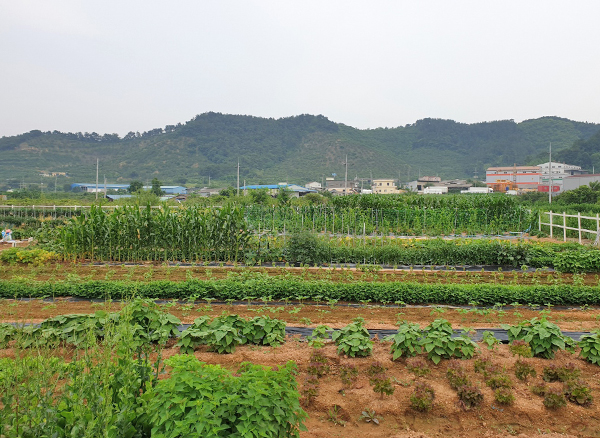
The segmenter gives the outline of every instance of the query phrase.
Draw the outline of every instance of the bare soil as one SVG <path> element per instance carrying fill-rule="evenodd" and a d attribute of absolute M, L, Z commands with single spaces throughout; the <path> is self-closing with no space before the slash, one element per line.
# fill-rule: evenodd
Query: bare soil
<path fill-rule="evenodd" d="M 320 381 L 318 394 L 314 402 L 304 407 L 309 415 L 306 425 L 309 430 L 300 434 L 301 438 L 350 437 L 376 438 L 481 437 L 493 438 L 514 436 L 529 437 L 541 435 L 552 437 L 600 437 L 600 410 L 597 400 L 588 408 L 569 403 L 566 407 L 551 411 L 543 406 L 543 398 L 531 393 L 531 386 L 542 383 L 541 374 L 546 365 L 574 363 L 581 369 L 583 379 L 591 386 L 593 395 L 597 399 L 600 393 L 600 367 L 588 363 L 566 352 L 559 352 L 554 360 L 526 359 L 536 369 L 538 376 L 524 383 L 514 377 L 514 364 L 516 360 L 505 345 L 497 346 L 493 353 L 482 347 L 479 357 L 490 357 L 493 363 L 503 367 L 514 383 L 513 392 L 516 399 L 512 406 L 499 405 L 494 399 L 493 391 L 486 386 L 482 375 L 473 371 L 474 359 L 461 361 L 471 381 L 480 388 L 484 396 L 483 405 L 471 410 L 465 410 L 459 405 L 457 394 L 450 386 L 445 377 L 449 361 L 443 361 L 437 366 L 427 361 L 431 373 L 424 377 L 416 377 L 407 370 L 405 358 L 392 362 L 388 342 L 375 342 L 372 358 L 350 358 L 339 356 L 334 345 L 329 344 L 319 351 L 328 358 L 330 370 Z M 269 366 L 282 365 L 291 360 L 297 363 L 299 370 L 297 378 L 299 390 L 303 389 L 312 348 L 297 338 L 289 337 L 284 345 L 273 347 L 241 346 L 232 354 L 221 355 L 207 351 L 206 347 L 200 347 L 194 354 L 201 361 L 212 364 L 218 364 L 235 371 L 241 363 L 246 361 Z M 366 370 L 376 360 L 386 367 L 393 383 L 394 394 L 382 398 L 371 389 Z M 434 408 L 428 413 L 417 412 L 410 407 L 409 398 L 418 380 L 431 384 L 435 392 Z M 359 378 L 352 387 L 342 392 L 339 370 L 341 364 L 353 364 L 359 368 Z M 380 420 L 380 426 L 358 419 L 364 410 L 373 410 Z M 164 359 L 177 354 L 179 349 L 171 347 L 162 351 Z M 336 405 L 340 408 L 336 419 L 346 421 L 334 423 L 329 411 Z M 0 350 L 0 357 L 13 357 L 13 350 Z M 561 383 L 552 383 L 551 386 L 560 387 Z"/>
<path fill-rule="evenodd" d="M 423 328 L 437 318 L 447 319 L 455 329 L 468 328 L 499 328 L 501 324 L 516 324 L 524 320 L 542 316 L 541 312 L 524 306 L 503 311 L 491 309 L 465 308 L 447 306 L 425 307 L 386 307 L 366 304 L 352 307 L 344 304 L 324 305 L 275 304 L 233 305 L 224 304 L 190 303 L 183 301 L 171 301 L 161 305 L 164 310 L 177 316 L 184 323 L 191 323 L 199 316 L 208 315 L 214 317 L 226 312 L 250 318 L 260 315 L 266 315 L 285 321 L 287 325 L 313 327 L 322 324 L 335 328 L 340 328 L 350 323 L 352 319 L 359 316 L 365 318 L 367 327 L 371 329 L 394 329 L 400 319 L 420 324 Z M 67 298 L 57 298 L 53 300 L 44 300 L 38 299 L 25 301 L 8 299 L 0 300 L 0 322 L 38 323 L 50 317 L 66 314 L 81 313 L 93 313 L 98 310 L 118 311 L 123 303 L 109 302 L 72 301 Z M 564 331 L 589 331 L 600 329 L 600 308 L 586 308 L 544 309 L 547 318 L 556 324 Z"/>
<path fill-rule="evenodd" d="M 315 268 L 271 267 L 237 267 L 224 265 L 220 267 L 183 266 L 146 263 L 134 266 L 122 265 L 86 265 L 64 262 L 37 266 L 22 265 L 18 266 L 0 265 L 0 280 L 16 279 L 34 279 L 40 281 L 50 281 L 126 280 L 146 282 L 159 280 L 184 281 L 188 279 L 211 280 L 257 275 L 308 280 L 324 280 L 343 283 L 359 281 L 378 282 L 407 282 L 469 284 L 481 283 L 534 285 L 572 284 L 596 286 L 600 284 L 600 277 L 596 274 L 587 274 L 575 275 L 539 270 L 535 272 L 511 271 L 473 271 L 451 270 L 439 271 L 424 269 L 405 270 L 395 269 L 383 269 L 367 267 L 362 269 L 325 267 Z"/>

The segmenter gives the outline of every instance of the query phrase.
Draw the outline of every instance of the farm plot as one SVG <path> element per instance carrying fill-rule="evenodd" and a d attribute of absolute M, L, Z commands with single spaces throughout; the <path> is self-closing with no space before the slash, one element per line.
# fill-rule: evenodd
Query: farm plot
<path fill-rule="evenodd" d="M 147 302 L 135 301 L 122 308 L 119 318 L 135 318 L 137 328 L 118 343 L 112 344 L 109 330 L 87 332 L 94 337 L 100 336 L 100 344 L 87 336 L 73 337 L 74 330 L 51 332 L 62 324 L 72 324 L 77 318 L 54 319 L 46 326 L 45 342 L 25 346 L 14 338 L 0 353 L 4 365 L 18 363 L 21 371 L 27 369 L 27 354 L 44 359 L 34 364 L 39 376 L 56 376 L 62 360 L 76 364 L 88 359 L 89 370 L 79 373 L 80 382 L 93 382 L 102 389 L 97 394 L 109 394 L 97 378 L 104 376 L 93 362 L 109 365 L 115 361 L 126 369 L 128 354 L 148 365 L 167 358 L 167 368 L 155 390 L 146 389 L 152 396 L 167 403 L 176 403 L 177 397 L 198 397 L 191 389 L 187 395 L 174 392 L 169 382 L 180 386 L 190 379 L 192 369 L 209 379 L 213 372 L 219 373 L 221 379 L 244 379 L 253 385 L 259 385 L 261 376 L 274 378 L 292 410 L 277 425 L 305 419 L 298 402 L 309 416 L 304 422 L 308 430 L 300 432 L 302 438 L 329 436 L 405 437 L 424 436 L 504 436 L 522 434 L 528 436 L 551 432 L 581 436 L 598 436 L 600 415 L 595 401 L 600 387 L 598 366 L 582 359 L 581 352 L 598 342 L 593 337 L 573 354 L 563 349 L 561 333 L 551 322 L 555 311 L 536 312 L 538 318 L 522 324 L 511 324 L 514 341 L 510 346 L 497 344 L 490 339 L 476 346 L 465 337 L 460 341 L 448 337 L 449 324 L 440 318 L 448 314 L 434 313 L 418 327 L 413 323 L 401 323 L 393 340 L 375 340 L 371 343 L 364 336 L 365 323 L 358 317 L 347 321 L 333 342 L 325 339 L 321 330 L 317 329 L 308 343 L 298 338 L 268 337 L 267 333 L 277 333 L 276 323 L 260 332 L 258 321 L 271 321 L 269 306 L 244 319 L 225 314 L 209 316 L 204 303 L 196 323 L 196 335 L 201 341 L 190 350 L 181 340 L 171 338 L 178 319 L 173 313 L 177 305 L 159 307 Z M 104 306 L 87 304 L 97 314 L 87 319 L 97 329 L 98 321 L 115 320 L 109 313 L 117 304 L 108 302 Z M 46 416 L 57 410 L 67 416 L 62 429 L 70 427 L 67 405 L 55 406 L 45 397 Z M 153 425 L 157 418 L 152 411 L 135 420 L 129 418 L 129 426 Z M 213 335 L 227 330 L 241 339 L 234 348 L 226 349 L 223 343 L 231 342 Z M 286 386 L 286 365 L 292 359 L 299 369 L 292 386 Z M 3 301 L 2 307 L 22 311 L 21 306 L 53 305 L 39 302 L 21 303 Z M 6 365 L 0 373 L 0 385 L 5 394 L 11 394 Z M 73 386 L 71 374 L 65 374 L 61 382 L 75 395 L 86 388 Z M 203 368 L 192 358 L 233 371 L 232 378 L 214 368 Z M 275 368 L 267 373 L 247 365 L 241 372 L 238 367 L 243 361 Z M 13 403 L 11 412 L 4 397 L 3 419 L 15 420 Z M 21 405 L 40 401 L 29 398 L 24 386 L 20 387 Z M 531 338 L 529 344 L 517 341 L 522 333 L 536 331 L 538 335 Z M 59 386 L 32 379 L 44 388 L 54 389 L 57 397 L 62 396 Z M 109 406 L 102 405 L 107 420 L 119 417 Z M 553 342 L 544 344 L 541 328 L 549 332 Z M 144 406 L 160 411 L 159 402 Z M 107 374 L 122 369 L 106 366 Z M 450 341 L 460 346 L 457 350 L 450 349 Z M 428 347 L 438 345 L 445 353 Z M 35 406 L 30 405 L 33 423 Z M 116 399 L 118 407 L 126 402 Z M 355 348 L 357 342 L 365 348 Z"/>

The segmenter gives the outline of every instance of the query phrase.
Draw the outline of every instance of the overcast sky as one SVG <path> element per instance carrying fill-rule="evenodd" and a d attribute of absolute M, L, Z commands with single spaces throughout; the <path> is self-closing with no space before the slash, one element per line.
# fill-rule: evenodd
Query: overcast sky
<path fill-rule="evenodd" d="M 409 124 L 426 117 L 446 118 L 468 123 L 504 119 L 524 120 L 552 114 L 580 121 L 600 122 L 600 1 L 517 0 L 513 1 L 289 0 L 85 0 L 0 0 L 0 136 L 19 134 L 33 129 L 125 134 L 129 131 L 142 131 L 189 120 L 197 114 L 210 111 L 278 118 L 306 113 L 324 115 L 334 121 L 360 128 L 393 127 Z"/>

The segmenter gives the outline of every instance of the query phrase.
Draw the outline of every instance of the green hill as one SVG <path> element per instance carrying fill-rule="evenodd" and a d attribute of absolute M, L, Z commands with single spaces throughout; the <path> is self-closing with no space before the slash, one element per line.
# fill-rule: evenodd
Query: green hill
<path fill-rule="evenodd" d="M 7 180 L 46 183 L 39 175 L 44 172 L 66 172 L 70 178 L 60 178 L 57 182 L 61 188 L 64 183 L 94 181 L 96 157 L 100 159 L 100 180 L 104 174 L 109 182 L 128 182 L 133 179 L 148 181 L 155 177 L 166 183 L 194 185 L 206 184 L 209 177 L 224 184 L 234 183 L 238 158 L 240 162 L 240 177 L 250 183 L 272 183 L 286 181 L 303 183 L 336 173 L 338 177 L 344 174 L 344 159 L 348 154 L 348 177 L 398 177 L 406 181 L 420 175 L 438 175 L 444 178 L 472 177 L 476 171 L 483 178 L 487 166 L 521 164 L 542 161 L 550 140 L 557 153 L 589 139 L 600 130 L 600 125 L 573 121 L 556 117 L 545 117 L 516 123 L 511 120 L 466 124 L 440 119 L 425 119 L 404 127 L 361 130 L 333 122 L 322 116 L 303 115 L 278 119 L 211 113 L 200 114 L 185 124 L 170 125 L 140 134 L 132 132 L 121 138 L 113 134 L 44 132 L 34 131 L 16 136 L 0 138 L 0 171 L 4 185 Z"/>

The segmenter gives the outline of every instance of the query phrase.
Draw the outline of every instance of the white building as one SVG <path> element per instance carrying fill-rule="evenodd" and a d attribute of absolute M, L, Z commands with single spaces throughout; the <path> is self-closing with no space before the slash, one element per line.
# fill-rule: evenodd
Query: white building
<path fill-rule="evenodd" d="M 538 165 L 541 169 L 541 176 L 540 187 L 541 191 L 548 191 L 550 185 L 554 186 L 553 192 L 556 193 L 566 190 L 570 190 L 563 187 L 563 180 L 568 177 L 584 174 L 585 173 L 580 166 L 565 164 L 566 163 L 551 162 L 553 163 L 546 162 Z"/>
<path fill-rule="evenodd" d="M 315 182 L 310 182 L 306 184 L 305 185 L 306 188 L 320 191 L 322 188 L 322 184 L 318 182 L 314 181 Z"/>

